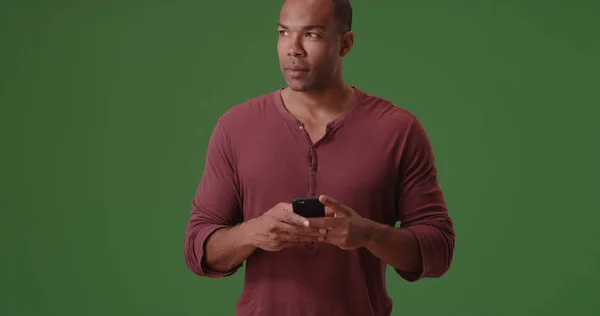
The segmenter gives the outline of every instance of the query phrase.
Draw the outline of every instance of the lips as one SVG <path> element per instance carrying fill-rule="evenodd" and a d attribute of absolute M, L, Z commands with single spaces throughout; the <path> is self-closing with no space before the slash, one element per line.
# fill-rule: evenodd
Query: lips
<path fill-rule="evenodd" d="M 291 67 L 286 67 L 287 70 L 295 72 L 301 72 L 308 71 L 308 69 L 304 67 L 298 66 L 289 66 Z"/>
<path fill-rule="evenodd" d="M 308 68 L 297 65 L 296 65 L 285 67 L 287 75 L 291 78 L 298 79 L 304 77 L 304 75 L 308 72 Z"/>

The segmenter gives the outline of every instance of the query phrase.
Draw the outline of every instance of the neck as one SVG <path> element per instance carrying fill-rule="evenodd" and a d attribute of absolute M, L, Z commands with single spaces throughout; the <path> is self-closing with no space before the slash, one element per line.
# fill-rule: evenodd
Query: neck
<path fill-rule="evenodd" d="M 310 113 L 323 112 L 343 112 L 349 105 L 349 99 L 353 94 L 353 88 L 349 86 L 342 81 L 338 81 L 325 89 L 318 91 L 294 91 L 288 88 L 284 89 L 285 98 L 288 107 L 295 108 L 302 108 Z"/>

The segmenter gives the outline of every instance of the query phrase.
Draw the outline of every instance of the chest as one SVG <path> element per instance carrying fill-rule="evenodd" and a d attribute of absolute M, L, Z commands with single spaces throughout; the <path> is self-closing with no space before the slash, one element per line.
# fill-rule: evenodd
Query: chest
<path fill-rule="evenodd" d="M 327 129 L 327 122 L 309 121 L 305 121 L 305 123 L 302 123 L 301 128 L 305 132 L 308 139 L 310 139 L 312 144 L 315 144 L 326 135 Z"/>
<path fill-rule="evenodd" d="M 294 197 L 315 196 L 323 194 L 331 196 L 371 218 L 380 218 L 381 214 L 376 213 L 383 208 L 390 208 L 394 203 L 398 173 L 392 146 L 383 141 L 369 138 L 354 138 L 341 134 L 326 135 L 324 125 L 319 135 L 319 127 L 311 126 L 313 134 L 307 130 L 308 126 L 279 131 L 276 135 L 269 135 L 268 139 L 263 135 L 250 136 L 246 145 L 236 149 L 236 167 L 240 191 L 243 199 L 245 218 L 257 217 L 280 202 L 290 203 Z M 309 141 L 306 137 L 322 139 L 321 141 Z"/>

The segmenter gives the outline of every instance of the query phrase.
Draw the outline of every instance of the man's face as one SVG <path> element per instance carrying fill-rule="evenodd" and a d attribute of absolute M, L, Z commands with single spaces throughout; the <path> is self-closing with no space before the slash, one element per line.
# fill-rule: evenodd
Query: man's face
<path fill-rule="evenodd" d="M 341 64 L 342 38 L 341 30 L 334 18 L 333 13 L 332 1 L 324 0 L 286 0 L 281 10 L 278 27 L 279 35 L 277 46 L 281 71 L 288 86 L 294 91 L 318 91 L 327 88 Z"/>

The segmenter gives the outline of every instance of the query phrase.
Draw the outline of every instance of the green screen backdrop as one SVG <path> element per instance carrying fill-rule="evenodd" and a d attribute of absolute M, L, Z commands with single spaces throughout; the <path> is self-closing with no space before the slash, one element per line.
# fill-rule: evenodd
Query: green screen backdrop
<path fill-rule="evenodd" d="M 233 105 L 283 86 L 276 55 L 276 24 L 281 1 L 27 1 L 5 0 L 0 3 L 0 32 L 1 230 L 0 315 L 231 315 L 242 288 L 243 271 L 229 278 L 213 280 L 194 276 L 185 266 L 182 246 L 192 198 L 203 169 L 206 145 L 217 118 Z M 410 0 L 396 1 L 354 0 L 356 46 L 344 63 L 347 82 L 373 94 L 379 95 L 416 114 L 427 129 L 437 157 L 440 178 L 457 231 L 456 257 L 450 271 L 442 279 L 427 279 L 411 284 L 388 272 L 388 288 L 395 306 L 393 315 L 600 315 L 600 239 L 597 229 L 600 217 L 596 195 L 599 187 L 600 129 L 597 125 L 600 87 L 599 1 L 509 0 Z"/>

